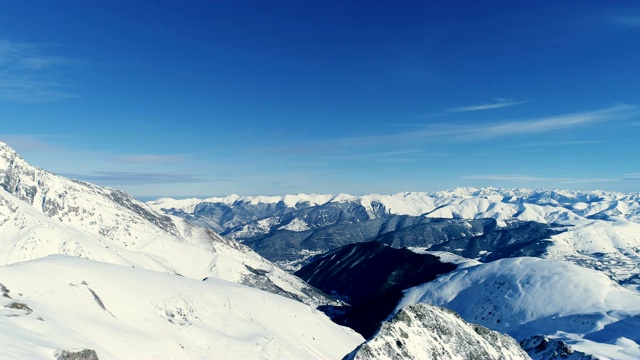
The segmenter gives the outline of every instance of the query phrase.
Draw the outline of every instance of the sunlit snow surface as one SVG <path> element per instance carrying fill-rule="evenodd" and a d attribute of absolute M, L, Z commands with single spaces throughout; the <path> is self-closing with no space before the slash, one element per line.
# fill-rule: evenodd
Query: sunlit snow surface
<path fill-rule="evenodd" d="M 0 300 L 0 359 L 36 358 L 52 358 L 55 351 L 61 349 L 84 348 L 95 349 L 100 359 L 179 359 L 218 358 L 241 359 L 267 358 L 274 359 L 305 359 L 320 358 L 339 359 L 363 341 L 362 337 L 349 329 L 336 325 L 323 314 L 302 303 L 255 289 L 221 280 L 198 281 L 178 276 L 62 255 L 54 255 L 40 259 L 0 267 L 0 282 L 6 290 Z"/>
<path fill-rule="evenodd" d="M 280 289 L 308 304 L 315 305 L 326 303 L 327 299 L 310 290 L 306 284 L 258 255 L 248 248 L 233 241 L 229 241 L 206 229 L 193 226 L 181 218 L 159 214 L 146 205 L 119 191 L 61 177 L 30 165 L 9 147 L 0 143 L 0 231 L 2 238 L 0 245 L 0 265 L 34 259 L 53 254 L 66 254 L 109 263 L 131 266 L 180 275 L 198 280 L 208 277 L 217 278 L 263 288 Z"/>
<path fill-rule="evenodd" d="M 119 191 L 65 178 L 31 166 L 6 145 L 0 143 L 0 333 L 0 358 L 52 358 L 57 350 L 93 349 L 101 359 L 214 358 L 341 358 L 363 340 L 361 336 L 330 321 L 327 316 L 312 309 L 318 305 L 336 302 L 258 255 L 247 247 L 219 236 L 207 229 L 195 227 L 183 219 L 158 213 L 146 205 Z"/>
<path fill-rule="evenodd" d="M 457 312 L 467 321 L 510 334 L 519 340 L 538 334 L 548 334 L 564 340 L 578 350 L 588 353 L 618 359 L 640 359 L 640 293 L 618 285 L 602 273 L 557 260 L 522 257 L 501 260 L 465 268 L 439 276 L 436 280 L 405 291 L 405 296 L 398 308 L 410 304 L 423 302 L 428 304 L 446 307 Z"/>

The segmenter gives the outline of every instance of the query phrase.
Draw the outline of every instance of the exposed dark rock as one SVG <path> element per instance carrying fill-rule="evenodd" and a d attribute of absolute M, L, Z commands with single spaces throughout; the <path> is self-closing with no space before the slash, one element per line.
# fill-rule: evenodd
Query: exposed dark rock
<path fill-rule="evenodd" d="M 95 350 L 89 349 L 74 349 L 72 350 L 61 350 L 57 351 L 54 355 L 57 360 L 99 360 L 98 356 Z"/>
<path fill-rule="evenodd" d="M 13 302 L 7 307 L 9 308 L 23 311 L 28 314 L 31 314 L 33 311 L 29 306 L 23 303 L 17 302 Z"/>
<path fill-rule="evenodd" d="M 563 341 L 557 339 L 553 339 L 543 335 L 537 335 L 520 342 L 521 347 L 527 352 L 532 359 L 537 360 L 589 360 L 597 360 L 598 358 L 580 351 L 576 351 Z"/>
<path fill-rule="evenodd" d="M 12 299 L 10 295 L 9 294 L 10 290 L 4 286 L 4 285 L 0 283 L 0 292 L 4 298 Z"/>

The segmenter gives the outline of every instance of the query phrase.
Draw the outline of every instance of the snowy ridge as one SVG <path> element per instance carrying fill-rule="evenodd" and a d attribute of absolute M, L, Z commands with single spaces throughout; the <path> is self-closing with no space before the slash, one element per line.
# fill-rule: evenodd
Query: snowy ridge
<path fill-rule="evenodd" d="M 221 203 L 227 204 L 244 203 L 256 204 L 263 203 L 277 204 L 281 202 L 290 207 L 296 207 L 296 204 L 307 203 L 313 206 L 316 205 L 321 205 L 331 201 L 334 197 L 331 195 L 303 194 L 279 196 L 241 196 L 233 194 L 225 197 L 213 197 L 202 200 L 202 202 Z"/>
<path fill-rule="evenodd" d="M 12 359 L 21 358 L 53 359 L 56 351 L 70 349 L 94 349 L 100 359 L 194 359 L 198 358 L 277 359 L 339 359 L 363 341 L 362 337 L 349 329 L 334 324 L 323 314 L 299 302 L 240 285 L 220 280 L 198 281 L 178 276 L 61 255 L 56 255 L 8 266 L 0 266 L 0 328 L 3 334 L 0 338 L 0 358 Z"/>
<path fill-rule="evenodd" d="M 453 360 L 480 359 L 531 359 L 513 338 L 474 324 L 467 323 L 457 314 L 450 310 L 423 304 L 407 305 L 390 319 L 384 322 L 377 334 L 347 356 L 346 359 L 355 360 L 382 359 L 449 359 Z"/>
<path fill-rule="evenodd" d="M 631 359 L 640 357 L 640 329 L 638 320 L 640 316 L 640 293 L 620 286 L 598 271 L 587 269 L 562 261 L 524 257 L 522 258 L 504 259 L 458 270 L 438 277 L 435 281 L 421 285 L 406 291 L 398 309 L 410 304 L 423 303 L 445 307 L 457 312 L 467 321 L 509 334 L 520 340 L 540 334 L 563 340 L 578 350 L 590 354 L 618 359 Z"/>
<path fill-rule="evenodd" d="M 453 190 L 434 192 L 407 192 L 390 195 L 375 194 L 356 196 L 346 194 L 332 195 L 303 194 L 279 196 L 240 196 L 236 195 L 204 199 L 200 202 L 235 204 L 245 203 L 253 205 L 263 203 L 276 204 L 281 202 L 288 207 L 312 206 L 321 205 L 331 202 L 358 202 L 367 208 L 367 204 L 376 203 L 383 205 L 388 213 L 413 216 L 424 215 L 429 217 L 474 219 L 479 218 L 494 218 L 498 220 L 518 219 L 550 223 L 582 219 L 596 215 L 619 217 L 640 223 L 640 193 L 632 193 L 628 194 L 603 191 L 538 190 L 485 188 L 458 188 Z M 181 209 L 189 213 L 193 203 L 182 205 L 175 200 L 165 198 L 149 202 L 155 209 L 167 208 Z"/>
<path fill-rule="evenodd" d="M 0 246 L 0 265 L 35 259 L 52 254 L 66 254 L 116 264 L 139 267 L 157 271 L 178 274 L 198 280 L 208 277 L 221 279 L 249 285 L 294 298 L 313 305 L 322 304 L 332 301 L 294 276 L 287 273 L 241 244 L 222 238 L 208 229 L 195 227 L 181 218 L 159 214 L 148 206 L 119 191 L 65 178 L 31 166 L 8 146 L 0 143 L 0 230 L 3 240 Z"/>

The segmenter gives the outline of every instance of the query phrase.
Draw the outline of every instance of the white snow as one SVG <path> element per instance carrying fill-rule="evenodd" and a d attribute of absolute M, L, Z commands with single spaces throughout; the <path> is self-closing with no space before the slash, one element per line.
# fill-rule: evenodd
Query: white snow
<path fill-rule="evenodd" d="M 192 213 L 197 205 L 202 202 L 202 199 L 195 198 L 181 199 L 163 198 L 147 202 L 147 204 L 155 210 L 160 212 L 164 209 L 172 209 L 181 210 L 187 213 Z"/>
<path fill-rule="evenodd" d="M 298 218 L 296 218 L 287 224 L 278 228 L 278 230 L 287 230 L 291 231 L 298 232 L 306 231 L 310 229 L 309 225 L 303 220 Z"/>
<path fill-rule="evenodd" d="M 244 286 L 220 280 L 198 281 L 174 275 L 60 255 L 56 255 L 8 266 L 0 266 L 0 283 L 10 292 L 0 298 L 0 358 L 52 358 L 55 350 L 77 348 L 95 349 L 100 359 L 161 359 L 230 358 L 299 359 L 306 358 L 339 359 L 363 341 L 362 337 L 349 329 L 334 324 L 323 314 L 299 302 Z M 26 305 L 31 311 L 10 308 L 15 303 Z"/>
<path fill-rule="evenodd" d="M 411 304 L 422 302 L 451 309 L 457 312 L 467 321 L 479 324 L 498 331 L 505 332 L 519 339 L 539 334 L 545 334 L 565 340 L 577 350 L 618 359 L 622 353 L 638 348 L 639 337 L 622 341 L 622 345 L 598 347 L 594 340 L 619 341 L 622 336 L 629 337 L 622 329 L 632 329 L 637 334 L 637 320 L 640 315 L 640 293 L 625 288 L 612 281 L 602 273 L 557 260 L 521 257 L 523 258 L 504 259 L 461 269 L 439 276 L 435 281 L 407 290 L 398 308 Z"/>
<path fill-rule="evenodd" d="M 297 296 L 308 304 L 319 304 L 325 300 L 311 298 L 305 291 L 308 287 L 303 281 L 279 268 L 244 246 L 221 237 L 206 229 L 194 227 L 181 218 L 156 214 L 151 208 L 123 193 L 86 183 L 74 181 L 31 166 L 5 145 L 0 144 L 0 182 L 5 175 L 19 180 L 15 193 L 30 201 L 26 201 L 0 187 L 0 233 L 2 237 L 0 244 L 0 265 L 35 259 L 53 254 L 66 254 L 109 263 L 139 267 L 160 272 L 175 273 L 198 280 L 210 277 L 241 283 L 254 275 L 246 266 L 263 271 L 267 279 L 279 287 Z M 27 196 L 31 189 L 36 189 L 33 201 Z"/>

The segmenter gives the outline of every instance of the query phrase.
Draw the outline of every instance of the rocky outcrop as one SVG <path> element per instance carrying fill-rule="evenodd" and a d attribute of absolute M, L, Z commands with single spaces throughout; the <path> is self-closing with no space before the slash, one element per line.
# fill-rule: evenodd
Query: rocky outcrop
<path fill-rule="evenodd" d="M 561 340 L 549 338 L 548 336 L 541 335 L 537 335 L 520 342 L 521 347 L 530 355 L 532 359 L 537 360 L 597 360 L 597 358 L 591 355 L 575 350 L 565 342 Z"/>
<path fill-rule="evenodd" d="M 55 353 L 56 360 L 99 360 L 99 359 L 95 350 L 87 349 L 76 349 L 72 350 L 61 350 Z"/>
<path fill-rule="evenodd" d="M 493 331 L 479 325 L 467 323 L 456 313 L 446 309 L 423 304 L 409 305 L 402 309 L 391 319 L 383 323 L 377 334 L 347 355 L 345 359 L 361 360 L 382 359 L 447 359 L 531 359 L 511 336 Z"/>

